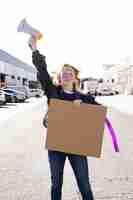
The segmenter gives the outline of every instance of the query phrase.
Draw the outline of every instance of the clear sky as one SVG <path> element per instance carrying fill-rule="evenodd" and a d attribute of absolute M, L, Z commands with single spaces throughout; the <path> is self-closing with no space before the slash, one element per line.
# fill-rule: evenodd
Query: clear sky
<path fill-rule="evenodd" d="M 79 67 L 81 71 L 81 76 L 91 76 L 98 77 L 102 76 L 103 71 L 102 64 L 109 63 L 118 63 L 123 59 L 129 55 L 132 59 L 133 53 L 133 0 L 35 0 L 37 1 L 29 0 L 5 0 L 0 2 L 0 48 L 6 51 L 28 63 L 31 64 L 31 53 L 27 45 L 27 41 L 29 36 L 23 33 L 17 33 L 17 27 L 21 19 L 26 18 L 29 24 L 40 30 L 44 35 L 43 39 L 38 42 L 38 49 L 47 56 L 47 62 L 50 71 L 60 70 L 62 64 L 69 63 Z"/>

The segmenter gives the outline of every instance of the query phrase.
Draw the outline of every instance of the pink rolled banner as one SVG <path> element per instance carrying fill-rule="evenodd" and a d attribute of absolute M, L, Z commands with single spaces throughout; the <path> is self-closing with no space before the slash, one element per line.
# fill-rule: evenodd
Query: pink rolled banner
<path fill-rule="evenodd" d="M 112 142 L 114 147 L 115 152 L 120 152 L 118 143 L 116 135 L 116 133 L 113 128 L 109 119 L 107 117 L 105 120 L 105 123 L 107 127 L 112 138 Z"/>

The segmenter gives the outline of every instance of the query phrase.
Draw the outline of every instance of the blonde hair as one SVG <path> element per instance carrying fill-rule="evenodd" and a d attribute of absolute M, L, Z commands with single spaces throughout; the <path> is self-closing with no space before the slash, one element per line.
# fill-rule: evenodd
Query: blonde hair
<path fill-rule="evenodd" d="M 72 68 L 75 74 L 75 80 L 76 80 L 73 84 L 73 90 L 76 91 L 77 90 L 78 92 L 80 85 L 80 80 L 79 75 L 80 71 L 75 67 L 69 64 L 64 64 L 62 67 L 61 72 L 64 67 Z M 58 75 L 59 86 L 61 84 L 61 80 L 60 73 Z"/>
<path fill-rule="evenodd" d="M 64 67 L 72 68 L 74 71 L 76 80 L 77 79 L 79 79 L 79 77 L 78 77 L 80 72 L 77 68 L 69 64 L 65 64 L 62 66 L 62 70 Z"/>

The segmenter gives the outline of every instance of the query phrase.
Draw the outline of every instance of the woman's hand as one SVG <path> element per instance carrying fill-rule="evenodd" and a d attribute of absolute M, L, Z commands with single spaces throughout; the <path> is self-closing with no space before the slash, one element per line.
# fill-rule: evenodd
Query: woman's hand
<path fill-rule="evenodd" d="M 37 50 L 37 39 L 35 37 L 31 36 L 28 41 L 28 44 L 31 50 L 33 51 Z"/>
<path fill-rule="evenodd" d="M 81 99 L 76 99 L 78 100 L 74 100 L 73 103 L 77 106 L 81 106 L 79 105 L 83 102 L 82 101 Z"/>

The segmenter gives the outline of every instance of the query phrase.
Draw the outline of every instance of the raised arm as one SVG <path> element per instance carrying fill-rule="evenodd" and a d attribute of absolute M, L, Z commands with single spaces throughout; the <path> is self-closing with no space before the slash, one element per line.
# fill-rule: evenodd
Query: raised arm
<path fill-rule="evenodd" d="M 49 100 L 52 97 L 56 97 L 57 95 L 57 91 L 56 87 L 53 83 L 51 78 L 47 70 L 47 65 L 45 60 L 45 56 L 44 56 L 37 50 L 35 51 L 33 51 L 32 56 L 32 61 L 36 68 L 38 72 L 38 78 L 42 86 L 42 88 L 45 92 L 45 93 Z"/>

